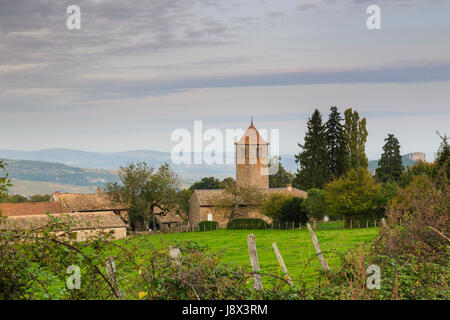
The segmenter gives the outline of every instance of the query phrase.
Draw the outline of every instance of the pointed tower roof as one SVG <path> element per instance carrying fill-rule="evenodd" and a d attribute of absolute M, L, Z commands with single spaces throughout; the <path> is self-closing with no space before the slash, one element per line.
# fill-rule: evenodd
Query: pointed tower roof
<path fill-rule="evenodd" d="M 253 119 L 252 117 L 251 122 L 251 123 L 247 130 L 241 138 L 241 139 L 236 142 L 235 143 L 235 144 L 240 145 L 247 145 L 251 144 L 264 145 L 268 145 L 269 143 L 264 140 L 256 128 L 253 123 Z"/>

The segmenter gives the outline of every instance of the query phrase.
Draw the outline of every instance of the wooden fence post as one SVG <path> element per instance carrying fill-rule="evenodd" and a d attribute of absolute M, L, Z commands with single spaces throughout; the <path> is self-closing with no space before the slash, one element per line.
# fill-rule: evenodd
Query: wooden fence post
<path fill-rule="evenodd" d="M 292 280 L 285 265 L 282 257 L 278 249 L 276 242 L 273 242 L 272 246 L 273 246 L 274 251 L 280 266 L 282 270 L 285 274 L 285 277 L 289 285 L 292 286 L 293 284 Z"/>
<path fill-rule="evenodd" d="M 352 222 L 353 220 L 351 218 L 350 223 L 350 229 L 352 229 Z"/>
<path fill-rule="evenodd" d="M 179 248 L 174 248 L 170 247 L 170 249 L 169 253 L 170 257 L 173 261 L 174 264 L 178 267 L 182 266 L 181 265 L 181 253 Z"/>
<path fill-rule="evenodd" d="M 366 228 L 370 227 L 369 226 L 369 222 L 367 218 L 366 223 Z"/>
<path fill-rule="evenodd" d="M 330 270 L 329 266 L 326 261 L 321 252 L 320 246 L 317 237 L 314 232 L 309 223 L 307 223 L 307 227 L 311 235 L 313 243 L 315 247 L 316 252 L 319 260 L 323 268 L 323 269 L 328 271 Z"/>
<path fill-rule="evenodd" d="M 253 234 L 249 234 L 248 237 L 248 246 L 250 261 L 252 266 L 252 270 L 254 282 L 254 289 L 257 290 L 261 290 L 263 289 L 262 280 L 257 253 L 255 238 Z"/>
<path fill-rule="evenodd" d="M 118 281 L 117 279 L 116 268 L 114 260 L 112 257 L 108 257 L 105 268 L 107 277 L 112 287 L 113 287 L 112 292 L 117 299 L 123 299 L 123 297 L 119 287 Z"/>
<path fill-rule="evenodd" d="M 360 225 L 360 220 L 359 219 L 357 220 L 358 224 L 358 228 L 360 229 L 361 228 Z"/>
<path fill-rule="evenodd" d="M 303 229 L 302 228 L 302 223 L 300 221 L 299 230 Z"/>

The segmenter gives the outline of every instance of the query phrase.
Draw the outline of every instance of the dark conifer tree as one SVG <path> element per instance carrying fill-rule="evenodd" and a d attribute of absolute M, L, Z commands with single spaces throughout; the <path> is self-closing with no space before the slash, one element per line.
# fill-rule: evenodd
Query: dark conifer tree
<path fill-rule="evenodd" d="M 294 180 L 294 186 L 306 190 L 313 188 L 319 188 L 323 187 L 325 183 L 329 181 L 329 176 L 328 161 L 326 143 L 326 136 L 325 127 L 322 122 L 322 114 L 316 109 L 307 124 L 307 131 L 305 136 L 303 145 L 298 144 L 302 151 L 297 155 L 295 155 L 296 162 L 300 165 Z"/>
<path fill-rule="evenodd" d="M 378 167 L 375 174 L 376 178 L 379 182 L 398 182 L 402 173 L 404 169 L 402 162 L 402 158 L 400 152 L 400 146 L 399 142 L 393 134 L 389 134 L 385 140 L 385 144 L 383 147 L 383 151 L 384 151 L 378 164 Z"/>
<path fill-rule="evenodd" d="M 331 111 L 329 118 L 325 125 L 327 141 L 327 145 L 328 163 L 331 177 L 337 178 L 344 174 L 349 168 L 348 145 L 347 139 L 346 139 L 343 125 L 341 122 L 343 119 L 338 111 L 336 106 L 332 106 L 330 109 Z"/>

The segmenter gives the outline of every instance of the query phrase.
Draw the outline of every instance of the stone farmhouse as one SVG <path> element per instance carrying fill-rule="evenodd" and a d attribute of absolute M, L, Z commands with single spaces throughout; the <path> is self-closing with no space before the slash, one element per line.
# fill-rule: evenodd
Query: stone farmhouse
<path fill-rule="evenodd" d="M 44 226 L 49 222 L 48 214 L 59 218 L 63 221 L 72 221 L 73 225 L 71 229 L 76 235 L 76 240 L 81 241 L 85 240 L 88 236 L 102 231 L 107 232 L 111 232 L 115 239 L 120 239 L 126 237 L 127 231 L 127 226 L 121 218 L 112 211 L 82 212 L 72 212 L 63 206 L 58 202 L 33 202 L 29 203 L 4 203 L 0 204 L 0 213 L 8 218 L 0 224 L 0 230 L 5 229 L 12 229 L 17 228 L 23 230 L 30 230 Z"/>
<path fill-rule="evenodd" d="M 252 121 L 249 127 L 240 140 L 235 142 L 236 180 L 236 184 L 239 186 L 256 187 L 261 192 L 269 195 L 277 193 L 281 193 L 301 198 L 305 198 L 307 194 L 305 191 L 288 186 L 285 188 L 269 188 L 269 166 L 268 151 L 269 143 L 264 140 L 254 125 Z M 229 221 L 228 214 L 215 207 L 213 200 L 225 192 L 222 188 L 213 190 L 196 190 L 190 198 L 189 223 L 195 226 L 202 221 L 217 221 L 220 228 L 224 228 Z M 246 214 L 248 218 L 260 218 L 270 223 L 271 219 L 258 211 L 251 211 Z"/>

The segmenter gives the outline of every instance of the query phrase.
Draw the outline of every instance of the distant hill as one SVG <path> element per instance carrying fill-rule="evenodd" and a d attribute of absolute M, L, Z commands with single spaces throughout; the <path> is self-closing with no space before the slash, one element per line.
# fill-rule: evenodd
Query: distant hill
<path fill-rule="evenodd" d="M 97 190 L 95 186 L 88 187 L 86 186 L 77 186 L 62 184 L 48 182 L 30 181 L 19 180 L 15 179 L 11 179 L 13 186 L 9 188 L 9 194 L 19 194 L 25 196 L 30 196 L 38 194 L 51 194 L 56 191 L 72 193 L 93 193 Z"/>
<path fill-rule="evenodd" d="M 48 149 L 39 151 L 24 151 L 0 150 L 0 158 L 8 162 L 7 171 L 10 177 L 14 179 L 15 185 L 9 192 L 26 195 L 50 193 L 55 191 L 78 192 L 94 192 L 96 187 L 103 187 L 106 183 L 118 181 L 116 170 L 122 165 L 134 162 L 145 161 L 155 167 L 165 162 L 172 163 L 170 153 L 146 150 L 140 150 L 105 154 L 67 149 Z M 210 165 L 202 164 L 200 165 L 170 165 L 183 181 L 183 187 L 187 187 L 202 178 L 212 176 L 221 179 L 235 176 L 235 165 Z M 412 153 L 402 156 L 404 166 L 412 165 L 418 160 L 425 160 L 425 153 Z M 289 155 L 281 155 L 283 166 L 288 170 L 295 173 L 298 167 L 293 156 Z M 369 170 L 374 172 L 378 165 L 378 160 L 369 161 Z"/>
<path fill-rule="evenodd" d="M 403 155 L 402 156 L 402 162 L 405 167 L 411 166 L 416 162 L 420 160 L 421 161 L 426 161 L 426 158 L 425 153 L 419 152 L 413 152 L 415 153 L 410 153 Z M 378 168 L 378 164 L 379 160 L 371 160 L 373 161 L 369 161 L 368 170 L 372 172 L 373 172 Z"/>

